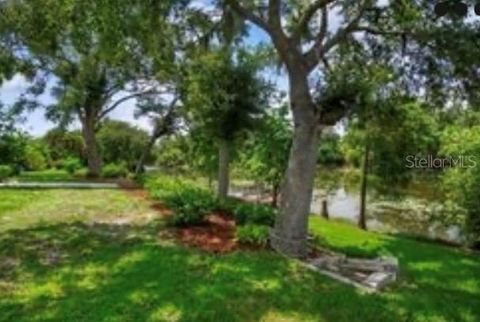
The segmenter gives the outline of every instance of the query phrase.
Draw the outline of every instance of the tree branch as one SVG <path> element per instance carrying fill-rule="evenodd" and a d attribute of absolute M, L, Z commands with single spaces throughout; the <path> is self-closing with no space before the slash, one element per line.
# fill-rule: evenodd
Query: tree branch
<path fill-rule="evenodd" d="M 329 4 L 336 0 L 317 0 L 308 6 L 298 22 L 294 32 L 293 38 L 297 40 L 305 29 L 307 28 L 311 20 L 318 11 L 318 10 L 327 8 L 328 4 Z M 323 22 L 323 16 L 322 18 L 322 24 Z"/>
<path fill-rule="evenodd" d="M 229 6 L 240 15 L 240 16 L 256 25 L 265 31 L 269 34 L 272 34 L 272 29 L 268 23 L 260 17 L 256 15 L 250 10 L 239 4 L 240 3 L 236 0 L 225 0 L 225 3 Z"/>
<path fill-rule="evenodd" d="M 317 36 L 318 41 L 323 42 L 327 34 L 328 29 L 329 19 L 328 14 L 329 16 L 329 11 L 327 7 L 324 7 L 322 10 L 322 17 L 320 29 L 318 37 Z"/>
<path fill-rule="evenodd" d="M 307 62 L 309 69 L 314 68 L 326 53 L 327 53 L 349 34 L 353 32 L 357 27 L 366 10 L 369 3 L 369 0 L 364 0 L 360 6 L 357 14 L 345 27 L 338 30 L 336 34 L 324 43 L 323 44 L 323 39 L 318 38 L 313 46 L 304 56 Z"/>
<path fill-rule="evenodd" d="M 115 109 L 116 108 L 123 103 L 134 98 L 143 96 L 144 95 L 152 94 L 157 93 L 155 90 L 149 90 L 147 91 L 130 94 L 118 100 L 110 106 L 101 112 L 99 116 L 98 115 L 98 120 L 100 120 Z"/>
<path fill-rule="evenodd" d="M 281 30 L 282 26 L 281 25 L 281 0 L 269 0 L 268 9 L 268 21 L 269 25 L 273 28 L 277 30 Z"/>
<path fill-rule="evenodd" d="M 410 33 L 406 31 L 400 31 L 386 30 L 382 30 L 367 26 L 358 26 L 351 31 L 354 32 L 364 32 L 375 35 L 381 35 L 388 36 L 386 35 L 398 36 L 413 35 L 413 33 Z"/>

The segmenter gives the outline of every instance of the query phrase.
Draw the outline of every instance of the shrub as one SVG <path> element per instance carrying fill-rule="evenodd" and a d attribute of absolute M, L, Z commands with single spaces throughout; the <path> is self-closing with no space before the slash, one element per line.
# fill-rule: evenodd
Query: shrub
<path fill-rule="evenodd" d="M 63 161 L 62 166 L 62 168 L 68 172 L 68 173 L 73 175 L 76 171 L 82 168 L 82 164 L 80 160 L 77 158 L 71 157 Z"/>
<path fill-rule="evenodd" d="M 75 131 L 71 132 L 58 128 L 56 128 L 51 130 L 46 133 L 42 140 L 47 146 L 50 152 L 51 157 L 56 164 L 68 158 L 77 158 L 81 160 L 85 160 L 85 145 L 84 140 L 80 131 Z M 61 166 L 61 162 L 59 165 Z"/>
<path fill-rule="evenodd" d="M 74 177 L 79 178 L 86 178 L 88 174 L 88 169 L 84 168 L 83 168 L 76 170 L 74 173 Z"/>
<path fill-rule="evenodd" d="M 134 169 L 137 162 L 143 152 L 145 147 L 145 142 L 149 141 L 149 136 L 147 132 L 129 124 L 128 122 L 109 120 L 103 123 L 97 135 L 97 139 L 103 160 L 107 163 L 115 163 L 117 164 L 124 163 L 126 168 L 130 170 Z M 148 158 L 147 162 L 152 160 Z"/>
<path fill-rule="evenodd" d="M 236 237 L 238 241 L 243 244 L 247 244 L 265 247 L 268 243 L 270 226 L 249 224 L 247 225 L 237 227 L 236 232 Z"/>
<path fill-rule="evenodd" d="M 2 181 L 6 179 L 14 174 L 14 171 L 12 167 L 7 165 L 0 165 L 0 181 Z"/>
<path fill-rule="evenodd" d="M 238 225 L 253 224 L 260 225 L 273 226 L 275 219 L 276 213 L 276 209 L 270 206 L 266 205 L 245 203 L 240 203 L 234 210 L 235 221 Z"/>
<path fill-rule="evenodd" d="M 162 175 L 157 175 L 153 178 L 146 180 L 146 186 L 152 198 L 162 200 L 166 197 L 176 193 L 189 187 L 196 187 L 200 189 L 194 181 L 189 180 L 181 178 Z"/>
<path fill-rule="evenodd" d="M 219 208 L 219 204 L 216 198 L 209 191 L 197 186 L 193 181 L 161 176 L 155 180 L 147 182 L 147 187 L 151 196 L 164 202 L 166 206 L 174 212 L 172 219 L 172 224 L 176 226 L 182 226 L 197 225 L 202 223 L 206 215 Z"/>
<path fill-rule="evenodd" d="M 107 178 L 123 178 L 127 176 L 128 172 L 127 168 L 123 165 L 111 163 L 103 167 L 102 172 L 102 177 Z"/>
<path fill-rule="evenodd" d="M 210 192 L 194 187 L 183 187 L 177 191 L 177 192 L 165 197 L 163 200 L 166 206 L 173 210 L 175 214 L 172 219 L 173 224 L 176 226 L 182 226 L 197 225 L 202 223 L 206 215 L 207 215 L 217 208 L 217 204 L 216 199 L 212 196 Z"/>
<path fill-rule="evenodd" d="M 37 171 L 46 170 L 48 163 L 48 161 L 41 146 L 32 143 L 27 145 L 24 152 L 24 164 L 27 169 L 31 171 Z"/>
<path fill-rule="evenodd" d="M 18 133 L 14 133 L 12 134 L 0 134 L 0 164 L 4 164 L 17 165 L 23 164 L 25 153 L 25 149 L 29 139 L 22 134 Z"/>

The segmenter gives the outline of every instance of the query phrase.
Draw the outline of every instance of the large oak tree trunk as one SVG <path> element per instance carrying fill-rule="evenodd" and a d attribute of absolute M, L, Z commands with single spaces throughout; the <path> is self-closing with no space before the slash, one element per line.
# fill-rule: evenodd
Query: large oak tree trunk
<path fill-rule="evenodd" d="M 366 230 L 367 229 L 366 218 L 366 204 L 368 176 L 369 161 L 369 157 L 370 151 L 369 144 L 368 142 L 365 146 L 362 173 L 362 182 L 360 198 L 360 212 L 359 216 L 358 223 L 359 228 Z"/>
<path fill-rule="evenodd" d="M 88 176 L 95 178 L 100 176 L 102 164 L 101 158 L 98 150 L 96 136 L 96 125 L 93 117 L 89 117 L 84 120 L 82 126 L 82 132 L 86 147 L 86 151 L 88 166 Z"/>
<path fill-rule="evenodd" d="M 306 74 L 290 73 L 290 97 L 295 126 L 289 160 L 282 189 L 282 195 L 279 214 L 276 220 L 274 228 L 270 234 L 271 246 L 277 251 L 290 256 L 299 257 L 305 256 L 307 252 L 308 219 L 310 211 L 316 165 L 317 147 L 319 139 L 319 127 L 317 114 L 309 92 Z"/>
<path fill-rule="evenodd" d="M 219 156 L 218 179 L 218 196 L 221 200 L 225 200 L 228 196 L 229 182 L 229 173 L 230 153 L 230 149 L 229 145 L 230 143 L 226 140 L 219 140 Z"/>

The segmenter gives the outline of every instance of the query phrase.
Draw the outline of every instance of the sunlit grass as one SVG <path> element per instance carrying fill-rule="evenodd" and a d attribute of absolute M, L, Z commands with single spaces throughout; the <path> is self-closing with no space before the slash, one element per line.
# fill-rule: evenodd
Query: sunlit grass
<path fill-rule="evenodd" d="M 350 254 L 373 257 L 382 254 L 392 254 L 401 260 L 401 280 L 381 295 L 368 295 L 304 268 L 295 261 L 287 259 L 270 251 L 253 252 L 241 251 L 226 255 L 215 255 L 184 247 L 161 234 L 166 228 L 161 220 L 148 220 L 142 214 L 150 212 L 148 201 L 133 198 L 122 191 L 69 191 L 55 190 L 38 192 L 37 191 L 0 191 L 0 200 L 11 199 L 21 202 L 0 207 L 0 219 L 5 216 L 19 217 L 6 229 L 0 230 L 0 321 L 251 321 L 480 321 L 480 257 L 455 249 L 406 239 L 360 231 L 354 227 L 343 223 L 312 218 L 311 231 L 320 236 L 322 245 Z M 114 219 L 132 214 L 141 219 L 118 225 Z M 47 220 L 40 227 L 36 221 L 27 220 L 27 214 L 46 216 Z M 68 216 L 80 209 L 86 209 L 76 223 Z M 94 224 L 95 219 L 103 222 L 107 217 L 106 224 Z"/>
<path fill-rule="evenodd" d="M 20 173 L 15 179 L 20 182 L 64 182 L 79 181 L 83 178 L 76 177 L 70 174 L 66 170 L 62 170 L 48 169 L 50 170 L 38 171 L 34 171 L 28 172 L 28 171 Z"/>
<path fill-rule="evenodd" d="M 65 223 L 77 221 L 90 222 L 110 222 L 125 223 L 146 221 L 155 216 L 154 212 L 146 203 L 128 196 L 126 192 L 119 190 L 76 190 L 72 189 L 58 190 L 14 190 L 0 190 L 0 231 L 15 228 L 22 228 L 59 223 Z"/>

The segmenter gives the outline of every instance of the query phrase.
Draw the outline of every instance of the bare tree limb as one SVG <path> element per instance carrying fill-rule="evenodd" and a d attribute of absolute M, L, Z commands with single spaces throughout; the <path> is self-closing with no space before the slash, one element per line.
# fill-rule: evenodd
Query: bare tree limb
<path fill-rule="evenodd" d="M 328 7 L 324 7 L 322 10 L 322 17 L 320 29 L 319 33 L 317 37 L 318 41 L 323 42 L 327 34 L 329 21 L 329 16 L 328 18 L 329 12 Z"/>
<path fill-rule="evenodd" d="M 116 108 L 123 103 L 132 99 L 135 98 L 150 94 L 154 94 L 158 92 L 152 89 L 147 91 L 135 93 L 126 96 L 118 100 L 100 113 L 99 117 L 98 115 L 98 120 L 100 120 L 115 109 Z"/>
<path fill-rule="evenodd" d="M 308 6 L 298 22 L 294 32 L 293 38 L 297 40 L 305 29 L 307 28 L 311 20 L 317 12 L 321 9 L 326 9 L 327 5 L 336 0 L 317 0 Z"/>
<path fill-rule="evenodd" d="M 272 29 L 270 25 L 263 19 L 257 15 L 253 13 L 253 11 L 244 7 L 236 0 L 225 0 L 225 3 L 229 6 L 236 12 L 245 19 L 248 20 L 256 25 L 265 31 L 270 34 L 272 34 Z"/>
<path fill-rule="evenodd" d="M 326 53 L 327 53 L 349 34 L 353 32 L 357 28 L 360 21 L 363 17 L 369 3 L 369 0 L 364 0 L 360 6 L 357 14 L 346 26 L 337 31 L 337 33 L 323 44 L 323 39 L 318 38 L 313 46 L 304 56 L 310 69 L 314 68 Z"/>
<path fill-rule="evenodd" d="M 367 26 L 358 26 L 351 31 L 353 32 L 364 32 L 375 35 L 381 35 L 385 36 L 389 35 L 394 36 L 398 36 L 413 35 L 413 33 L 410 33 L 406 31 L 382 30 Z"/>

